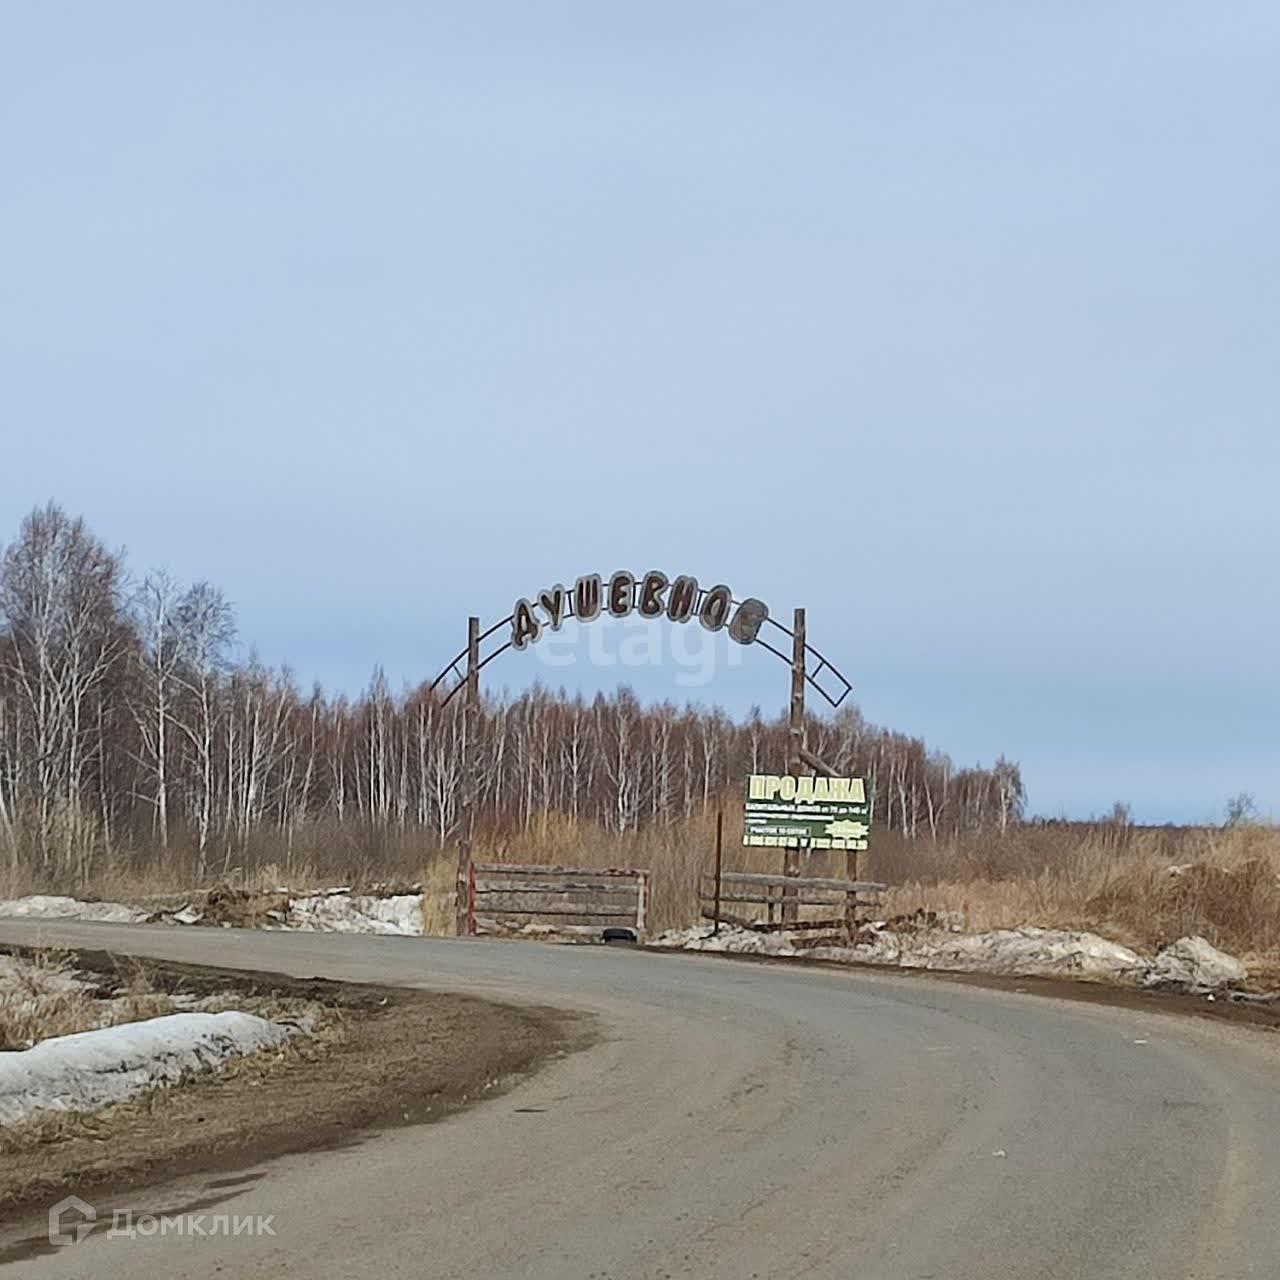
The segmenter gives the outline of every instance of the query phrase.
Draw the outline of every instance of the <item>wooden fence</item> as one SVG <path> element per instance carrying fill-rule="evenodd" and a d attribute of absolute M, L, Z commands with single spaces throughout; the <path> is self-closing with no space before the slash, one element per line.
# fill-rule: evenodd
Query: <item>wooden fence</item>
<path fill-rule="evenodd" d="M 638 940 L 645 933 L 649 871 L 625 868 L 592 869 L 518 864 L 472 863 L 468 883 L 467 930 L 469 934 L 495 934 L 515 932 L 532 924 L 546 925 L 557 935 L 599 936 L 609 926 L 633 929 Z"/>
<path fill-rule="evenodd" d="M 740 872 L 722 872 L 703 875 L 700 896 L 701 915 L 707 919 L 759 931 L 842 931 L 847 937 L 859 925 L 859 908 L 876 905 L 875 895 L 887 886 L 878 883 L 828 878 Z M 806 915 L 800 908 L 823 908 L 826 914 Z M 762 910 L 750 911 L 753 906 Z"/>

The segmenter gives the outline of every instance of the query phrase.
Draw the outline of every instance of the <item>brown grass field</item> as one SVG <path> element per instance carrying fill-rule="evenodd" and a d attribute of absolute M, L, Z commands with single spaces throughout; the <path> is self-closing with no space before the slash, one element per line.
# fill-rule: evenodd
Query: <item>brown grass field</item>
<path fill-rule="evenodd" d="M 887 884 L 880 911 L 887 917 L 924 909 L 956 912 L 972 931 L 1026 925 L 1087 929 L 1147 952 L 1182 935 L 1197 933 L 1263 970 L 1280 966 L 1280 829 L 1264 823 L 1224 828 L 1145 828 L 1113 823 L 1032 822 L 1012 826 L 1007 833 L 940 843 L 881 830 L 873 832 L 870 851 L 858 856 L 858 875 Z M 476 840 L 475 858 L 596 867 L 639 866 L 652 870 L 650 928 L 655 931 L 696 923 L 698 877 L 712 868 L 716 812 L 707 810 L 682 823 L 652 825 L 618 836 L 594 824 L 551 813 L 540 815 L 528 830 L 480 832 Z M 318 828 L 285 855 L 269 841 L 258 842 L 232 870 L 229 882 L 248 888 L 297 890 L 335 885 L 422 884 L 428 930 L 450 933 L 455 856 L 451 847 L 427 849 L 407 834 Z M 191 859 L 172 849 L 164 858 L 141 849 L 105 864 L 86 885 L 57 884 L 27 875 L 0 875 L 0 894 L 63 892 L 109 900 L 179 899 L 199 887 Z M 781 851 L 743 848 L 740 804 L 735 796 L 724 797 L 724 865 L 727 870 L 779 870 Z M 809 874 L 844 876 L 846 854 L 813 854 L 805 868 Z"/>

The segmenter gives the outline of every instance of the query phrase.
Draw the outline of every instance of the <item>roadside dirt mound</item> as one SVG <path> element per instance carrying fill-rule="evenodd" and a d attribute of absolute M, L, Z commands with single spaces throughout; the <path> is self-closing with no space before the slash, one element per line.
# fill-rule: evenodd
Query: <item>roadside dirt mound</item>
<path fill-rule="evenodd" d="M 210 890 L 204 903 L 202 923 L 219 926 L 223 925 L 246 928 L 261 928 L 264 924 L 282 922 L 288 911 L 288 896 L 282 893 L 257 892 L 221 885 Z"/>
<path fill-rule="evenodd" d="M 355 1142 L 366 1129 L 438 1121 L 477 1098 L 494 1096 L 545 1060 L 591 1042 L 591 1020 L 557 1011 L 513 1007 L 470 997 L 148 961 L 158 988 L 205 997 L 234 990 L 245 995 L 312 1002 L 330 1009 L 343 1034 L 300 1044 L 288 1063 L 271 1067 L 245 1058 L 213 1076 L 140 1100 L 116 1105 L 87 1117 L 63 1115 L 28 1133 L 0 1131 L 0 1222 L 24 1221 L 28 1207 L 53 1201 L 64 1190 L 96 1189 L 96 1202 L 147 1184 L 189 1173 L 239 1169 L 282 1154 Z M 107 970 L 113 962 L 105 953 L 82 952 L 75 962 L 85 969 Z M 41 1238 L 37 1233 L 28 1244 L 37 1251 Z"/>

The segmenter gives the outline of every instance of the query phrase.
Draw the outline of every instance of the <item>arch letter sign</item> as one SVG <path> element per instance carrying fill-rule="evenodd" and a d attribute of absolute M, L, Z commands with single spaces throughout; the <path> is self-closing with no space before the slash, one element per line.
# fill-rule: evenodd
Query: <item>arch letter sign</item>
<path fill-rule="evenodd" d="M 557 632 L 568 616 L 585 623 L 604 615 L 620 619 L 636 614 L 653 620 L 664 616 L 674 623 L 688 623 L 695 615 L 703 628 L 714 633 L 727 627 L 730 638 L 743 645 L 753 644 L 770 613 L 765 603 L 749 597 L 736 605 L 729 587 L 721 583 L 703 590 L 693 576 L 681 575 L 671 581 L 662 571 L 651 570 L 638 579 L 627 571 L 615 572 L 605 584 L 599 573 L 578 577 L 571 593 L 560 583 L 538 592 L 535 599 L 521 598 L 516 601 L 511 618 L 511 646 L 520 651 L 537 642 L 547 628 Z"/>
<path fill-rule="evenodd" d="M 751 596 L 738 600 L 723 582 L 703 588 L 692 575 L 679 575 L 672 579 L 657 569 L 638 576 L 623 569 L 606 578 L 597 573 L 578 576 L 570 590 L 560 582 L 516 601 L 510 616 L 482 631 L 474 618 L 474 639 L 443 669 L 429 687 L 432 692 L 444 686 L 443 703 L 447 703 L 465 686 L 465 668 L 477 672 L 510 648 L 522 651 L 537 643 L 547 631 L 557 632 L 570 617 L 584 624 L 604 616 L 621 619 L 633 616 L 684 625 L 695 620 L 709 632 L 725 631 L 739 645 L 758 645 L 790 665 L 794 657 L 770 641 L 795 642 L 794 632 L 775 620 L 764 602 Z M 802 646 L 813 662 L 805 664 L 804 678 L 831 706 L 838 707 L 851 690 L 851 683 L 811 645 Z M 480 652 L 486 642 L 491 642 L 488 652 Z M 505 640 L 498 634 L 509 628 Z"/>

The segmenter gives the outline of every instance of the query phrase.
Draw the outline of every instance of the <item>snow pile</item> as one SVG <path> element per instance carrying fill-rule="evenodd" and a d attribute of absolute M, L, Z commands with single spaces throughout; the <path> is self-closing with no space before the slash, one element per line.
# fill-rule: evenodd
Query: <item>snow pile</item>
<path fill-rule="evenodd" d="M 786 933 L 761 933 L 724 925 L 715 937 L 704 927 L 666 933 L 654 940 L 654 945 L 709 951 L 786 956 L 806 954 L 816 958 L 911 968 L 981 972 L 1015 975 L 1048 974 L 1080 974 L 1138 978 L 1146 972 L 1146 962 L 1135 953 L 1093 934 L 1034 928 L 965 935 L 946 932 L 900 933 L 879 926 L 863 930 L 852 946 L 821 945 L 797 949 L 794 937 Z"/>
<path fill-rule="evenodd" d="M 11 918 L 72 920 L 127 924 L 155 922 L 186 926 L 204 924 L 406 936 L 420 936 L 424 933 L 420 893 L 354 895 L 346 888 L 338 888 L 287 898 L 282 890 L 276 895 L 258 895 L 245 891 L 225 891 L 215 902 L 213 894 L 203 910 L 189 903 L 180 908 L 153 911 L 118 903 L 87 903 L 72 898 L 37 895 L 15 900 L 0 900 L 0 919 Z M 234 892 L 236 911 L 228 915 L 226 898 Z M 275 898 L 279 905 L 273 909 L 271 899 Z"/>
<path fill-rule="evenodd" d="M 343 891 L 289 899 L 283 927 L 297 930 L 411 936 L 422 936 L 424 929 L 421 908 L 421 894 L 405 894 L 382 897 L 367 895 L 353 895 Z"/>
<path fill-rule="evenodd" d="M 1135 952 L 1092 933 L 1030 927 L 1013 930 L 998 930 L 977 934 L 878 935 L 867 943 L 855 944 L 850 957 L 873 963 L 897 964 L 903 967 L 1012 975 L 1081 975 L 1136 979 L 1145 974 L 1146 962 Z"/>
<path fill-rule="evenodd" d="M 1243 983 L 1248 971 L 1240 961 L 1214 947 L 1204 938 L 1197 935 L 1179 939 L 1159 952 L 1144 979 L 1144 986 L 1171 986 L 1197 993 L 1215 992 Z"/>
<path fill-rule="evenodd" d="M 178 1083 L 198 1072 L 215 1069 L 230 1059 L 285 1043 L 297 1030 L 244 1012 L 183 1013 L 50 1039 L 20 1052 L 0 1053 L 0 1123 L 11 1124 L 47 1110 L 91 1111 L 133 1097 L 155 1088 Z"/>
<path fill-rule="evenodd" d="M 703 951 L 780 956 L 807 955 L 817 959 L 941 971 L 976 972 L 1013 976 L 1077 976 L 1172 987 L 1198 993 L 1217 991 L 1242 983 L 1248 975 L 1245 965 L 1198 937 L 1184 938 L 1161 951 L 1153 960 L 1093 933 L 1032 927 L 964 935 L 939 929 L 916 932 L 895 930 L 881 923 L 860 930 L 852 945 L 796 946 L 798 939 L 786 933 L 763 933 L 726 925 L 714 936 L 709 926 L 670 931 L 653 939 L 650 945 Z"/>
<path fill-rule="evenodd" d="M 789 935 L 777 932 L 759 932 L 735 926 L 722 924 L 718 932 L 713 935 L 709 926 L 697 926 L 683 930 L 670 930 L 650 940 L 650 946 L 724 953 L 793 956 L 800 954 Z"/>
<path fill-rule="evenodd" d="M 151 912 L 119 903 L 83 902 L 70 897 L 42 895 L 32 895 L 14 900 L 0 900 L 0 918 L 65 919 L 111 923 L 138 923 L 149 919 Z"/>

